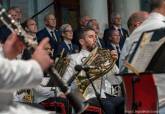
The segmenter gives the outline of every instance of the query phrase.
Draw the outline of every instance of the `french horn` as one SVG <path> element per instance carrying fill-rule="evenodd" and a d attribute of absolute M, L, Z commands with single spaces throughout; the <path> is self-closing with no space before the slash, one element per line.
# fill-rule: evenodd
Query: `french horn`
<path fill-rule="evenodd" d="M 86 71 L 89 75 L 91 77 L 89 77 L 91 81 L 94 81 L 99 78 L 103 76 L 111 70 L 114 66 L 116 62 L 116 61 L 117 60 L 112 58 L 110 50 L 108 50 L 100 48 L 99 49 L 98 47 L 94 49 L 90 54 L 84 61 L 82 65 L 96 66 L 94 67 L 96 68 L 92 68 L 87 71 Z M 89 79 L 88 79 L 84 76 L 80 75 L 83 73 L 80 72 L 76 77 L 76 79 L 77 85 L 81 93 L 84 94 L 85 91 L 89 84 L 90 84 Z"/>
<path fill-rule="evenodd" d="M 62 78 L 64 74 L 68 65 L 69 65 L 70 60 L 69 59 L 64 53 L 64 48 L 61 52 L 59 57 L 56 57 L 54 67 L 58 72 L 61 76 Z"/>

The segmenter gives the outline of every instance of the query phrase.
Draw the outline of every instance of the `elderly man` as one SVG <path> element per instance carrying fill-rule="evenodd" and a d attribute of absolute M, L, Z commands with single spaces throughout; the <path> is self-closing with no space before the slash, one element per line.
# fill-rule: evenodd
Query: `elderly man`
<path fill-rule="evenodd" d="M 112 16 L 112 25 L 109 27 L 111 28 L 105 29 L 103 38 L 105 42 L 106 43 L 107 43 L 108 37 L 108 32 L 112 30 L 118 30 L 120 34 L 120 43 L 119 44 L 121 48 L 121 50 L 123 46 L 125 41 L 128 36 L 128 31 L 122 27 L 121 22 L 122 22 L 122 18 L 121 18 L 120 14 L 114 13 Z"/>
<path fill-rule="evenodd" d="M 63 49 L 64 51 L 64 55 L 67 55 L 79 52 L 79 49 L 77 45 L 73 43 L 72 44 L 73 34 L 72 26 L 69 24 L 63 24 L 60 28 L 62 39 L 63 37 L 63 41 L 59 44 L 58 50 L 58 54 L 60 55 L 62 51 Z"/>
<path fill-rule="evenodd" d="M 61 40 L 60 36 L 60 32 L 56 29 L 56 18 L 54 14 L 47 14 L 44 18 L 44 20 L 45 28 L 44 28 L 36 33 L 37 38 L 38 42 L 39 42 L 46 37 L 50 38 L 49 39 L 49 42 L 51 46 L 52 50 L 53 48 L 56 53 L 58 45 Z"/>

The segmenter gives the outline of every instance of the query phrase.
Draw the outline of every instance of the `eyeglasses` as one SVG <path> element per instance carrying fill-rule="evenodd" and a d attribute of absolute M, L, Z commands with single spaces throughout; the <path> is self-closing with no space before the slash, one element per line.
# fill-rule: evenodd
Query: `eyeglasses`
<path fill-rule="evenodd" d="M 73 30 L 66 30 L 63 32 L 73 32 Z"/>

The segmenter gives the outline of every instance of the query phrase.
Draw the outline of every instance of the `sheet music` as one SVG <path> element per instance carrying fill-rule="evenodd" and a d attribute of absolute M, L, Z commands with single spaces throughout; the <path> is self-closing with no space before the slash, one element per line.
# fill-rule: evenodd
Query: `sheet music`
<path fill-rule="evenodd" d="M 139 71 L 142 72 L 144 72 L 146 68 L 150 62 L 152 58 L 157 50 L 158 48 L 159 50 L 159 45 L 158 44 L 160 43 L 156 42 L 151 42 L 153 43 L 148 44 L 143 48 L 139 49 L 137 53 L 137 56 L 135 56 L 131 64 Z"/>
<path fill-rule="evenodd" d="M 145 36 L 142 40 L 139 47 L 138 48 L 135 55 L 134 56 L 134 57 L 131 62 L 131 65 L 136 68 L 139 72 L 144 72 L 148 66 L 150 62 L 152 59 L 152 58 L 160 47 L 165 41 L 165 37 L 161 39 L 158 41 L 154 41 L 150 42 L 151 36 L 150 38 L 151 33 L 150 35 L 147 33 L 149 36 L 145 37 L 147 36 Z M 148 39 L 149 40 L 145 41 L 146 37 Z"/>

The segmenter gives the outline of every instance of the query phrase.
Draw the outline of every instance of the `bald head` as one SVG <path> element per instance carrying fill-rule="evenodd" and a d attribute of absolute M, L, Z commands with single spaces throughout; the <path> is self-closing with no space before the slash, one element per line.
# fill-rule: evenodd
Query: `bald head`
<path fill-rule="evenodd" d="M 129 29 L 129 31 L 131 34 L 134 30 L 135 29 L 146 19 L 148 18 L 149 14 L 148 12 L 143 11 L 139 11 L 134 13 L 129 17 L 129 18 L 127 22 L 127 25 Z"/>

